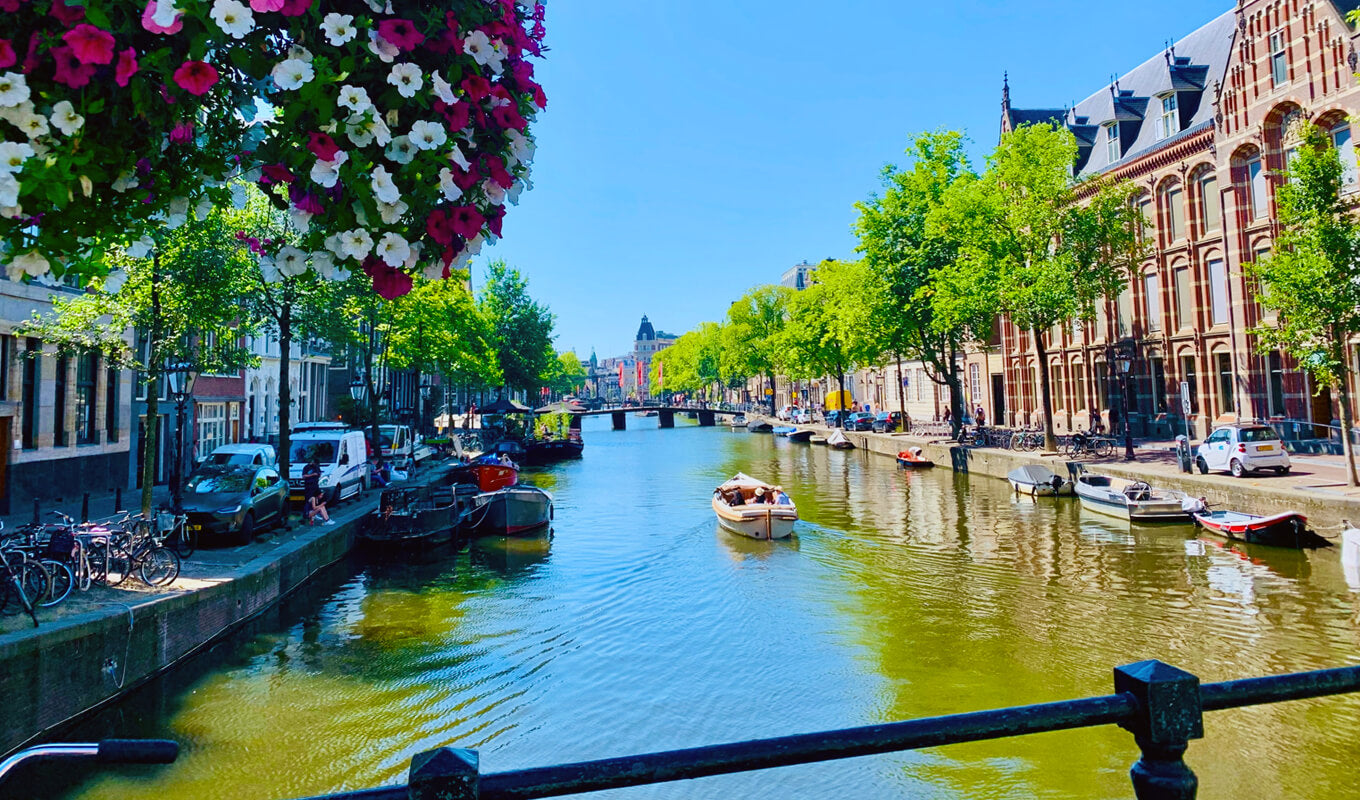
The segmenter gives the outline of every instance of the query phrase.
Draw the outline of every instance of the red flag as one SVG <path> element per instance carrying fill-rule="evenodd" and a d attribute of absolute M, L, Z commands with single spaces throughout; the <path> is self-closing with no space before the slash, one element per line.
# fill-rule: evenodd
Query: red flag
<path fill-rule="evenodd" d="M 658 379 L 659 387 L 664 390 L 664 362 L 658 361 Z"/>
<path fill-rule="evenodd" d="M 644 384 L 643 371 L 643 364 L 640 360 L 637 361 L 635 366 L 636 370 L 636 375 L 637 385 L 640 391 Z"/>
<path fill-rule="evenodd" d="M 622 389 L 624 382 L 624 364 L 621 360 L 618 365 L 619 381 L 620 389 Z"/>

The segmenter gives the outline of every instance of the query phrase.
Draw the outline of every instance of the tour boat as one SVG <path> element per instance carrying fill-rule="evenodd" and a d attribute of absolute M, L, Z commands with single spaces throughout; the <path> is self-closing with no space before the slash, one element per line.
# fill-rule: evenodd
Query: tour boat
<path fill-rule="evenodd" d="M 798 514 L 792 500 L 775 487 L 739 472 L 737 475 L 714 490 L 712 506 L 720 526 L 733 533 L 755 539 L 770 540 L 787 538 L 791 533 Z M 773 503 L 761 501 L 757 498 L 780 496 L 788 502 Z"/>
<path fill-rule="evenodd" d="M 844 450 L 853 449 L 854 446 L 839 428 L 832 431 L 825 441 L 830 448 Z"/>
<path fill-rule="evenodd" d="M 1061 477 L 1042 465 L 1024 465 L 1010 471 L 1006 477 L 1016 493 L 1037 496 L 1073 495 L 1074 487 L 1072 482 Z"/>
<path fill-rule="evenodd" d="M 899 467 L 912 469 L 929 468 L 934 466 L 934 463 L 924 456 L 921 447 L 912 447 L 907 450 L 901 451 L 897 454 L 897 460 Z"/>
<path fill-rule="evenodd" d="M 1228 539 L 1243 541 L 1252 544 L 1259 544 L 1300 549 L 1328 547 L 1331 543 L 1308 528 L 1306 516 L 1297 512 L 1289 511 L 1269 516 L 1262 516 L 1227 510 L 1210 511 L 1201 501 L 1195 501 L 1192 515 L 1196 524 L 1208 531 Z"/>
<path fill-rule="evenodd" d="M 1154 488 L 1142 481 L 1132 481 L 1100 474 L 1083 472 L 1076 480 L 1075 491 L 1084 507 L 1096 512 L 1135 522 L 1189 522 L 1188 513 L 1183 504 L 1189 499 L 1185 494 L 1177 491 Z"/>
<path fill-rule="evenodd" d="M 559 461 L 582 458 L 584 446 L 583 441 L 578 434 L 567 439 L 533 439 L 524 441 L 525 453 L 523 458 L 526 463 L 537 465 L 547 464 Z"/>
<path fill-rule="evenodd" d="M 456 494 L 447 488 L 424 487 L 419 489 L 387 489 L 381 493 L 378 507 L 367 515 L 358 535 L 361 542 L 370 547 L 388 548 L 440 544 L 451 540 L 458 521 Z"/>
<path fill-rule="evenodd" d="M 810 429 L 798 429 L 786 435 L 790 442 L 808 443 L 812 437 L 814 432 Z"/>
<path fill-rule="evenodd" d="M 463 526 L 468 536 L 512 536 L 530 534 L 549 525 L 553 517 L 552 495 L 543 490 L 529 485 L 518 485 L 491 492 L 477 494 L 463 518 Z"/>
<path fill-rule="evenodd" d="M 483 456 L 469 463 L 453 467 L 447 474 L 446 480 L 450 485 L 463 484 L 474 484 L 483 492 L 496 491 L 518 483 L 518 467 L 512 463 L 503 464 L 493 456 Z"/>

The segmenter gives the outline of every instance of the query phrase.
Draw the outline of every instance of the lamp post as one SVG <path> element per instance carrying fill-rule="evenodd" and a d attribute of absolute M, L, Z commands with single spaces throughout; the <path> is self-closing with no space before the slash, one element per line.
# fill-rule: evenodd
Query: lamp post
<path fill-rule="evenodd" d="M 1129 375 L 1133 361 L 1133 355 L 1128 349 L 1120 348 L 1114 356 L 1119 366 L 1121 383 L 1122 413 L 1124 424 L 1125 461 L 1131 461 L 1135 459 L 1131 429 L 1130 408 L 1128 388 Z"/>
<path fill-rule="evenodd" d="M 423 435 L 426 433 L 425 419 L 427 411 L 428 402 L 433 386 L 428 377 L 421 379 L 419 386 L 419 403 L 416 427 L 418 432 Z"/>
<path fill-rule="evenodd" d="M 183 512 L 182 500 L 184 440 L 184 416 L 186 403 L 192 395 L 198 373 L 190 363 L 179 362 L 169 366 L 166 370 L 169 387 L 176 405 L 176 453 L 173 462 L 172 488 L 173 510 L 177 516 Z"/>

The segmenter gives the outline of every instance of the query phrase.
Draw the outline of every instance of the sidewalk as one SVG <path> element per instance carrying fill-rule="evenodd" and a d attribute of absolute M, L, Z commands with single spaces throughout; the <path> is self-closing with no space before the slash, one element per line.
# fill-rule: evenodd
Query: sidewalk
<path fill-rule="evenodd" d="M 122 507 L 114 507 L 118 494 L 111 492 L 91 494 L 89 501 L 89 520 L 99 520 L 119 516 L 124 511 L 139 512 L 141 504 L 141 489 L 132 489 L 121 492 Z M 60 520 L 49 512 L 60 511 L 81 522 L 83 497 L 79 496 L 62 502 L 44 502 L 39 504 L 39 522 L 54 523 Z M 0 516 L 6 530 L 34 522 L 33 505 L 22 508 L 13 508 L 10 514 Z M 169 506 L 171 502 L 170 487 L 162 485 L 153 488 L 153 507 L 164 505 Z"/>

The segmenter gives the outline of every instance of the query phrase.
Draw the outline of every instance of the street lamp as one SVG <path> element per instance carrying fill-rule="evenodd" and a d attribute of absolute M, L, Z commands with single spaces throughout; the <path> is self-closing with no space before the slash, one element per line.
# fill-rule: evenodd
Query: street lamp
<path fill-rule="evenodd" d="M 1120 348 L 1114 356 L 1119 366 L 1121 384 L 1122 412 L 1124 428 L 1125 461 L 1131 461 L 1135 459 L 1131 429 L 1130 408 L 1128 388 L 1129 375 L 1133 362 L 1133 354 L 1126 349 Z"/>
<path fill-rule="evenodd" d="M 182 500 L 184 440 L 184 417 L 186 403 L 191 396 L 198 374 L 193 365 L 186 362 L 179 362 L 166 367 L 166 374 L 170 391 L 176 405 L 176 453 L 173 463 L 173 509 L 176 516 L 183 512 Z"/>
<path fill-rule="evenodd" d="M 424 423 L 428 404 L 427 402 L 432 390 L 433 386 L 428 377 L 425 377 L 419 385 L 419 412 L 416 425 L 417 429 L 422 435 L 426 432 Z"/>
<path fill-rule="evenodd" d="M 367 382 L 360 377 L 356 376 L 349 386 L 351 397 L 356 403 L 362 403 L 366 396 L 368 391 Z"/>

